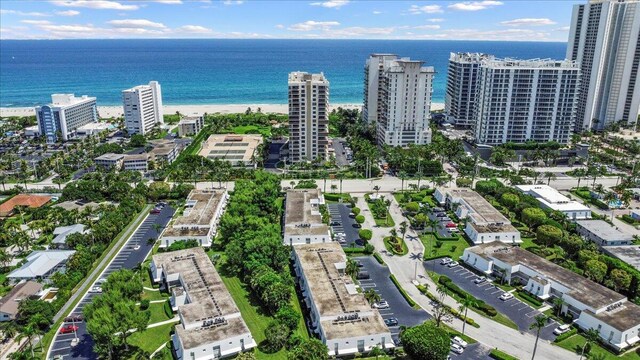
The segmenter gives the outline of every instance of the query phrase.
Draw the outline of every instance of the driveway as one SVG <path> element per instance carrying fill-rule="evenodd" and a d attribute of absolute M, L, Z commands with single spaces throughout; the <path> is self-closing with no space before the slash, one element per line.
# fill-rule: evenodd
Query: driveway
<path fill-rule="evenodd" d="M 147 241 L 150 238 L 157 239 L 159 234 L 154 227 L 154 224 L 159 224 L 164 228 L 168 223 L 175 211 L 172 207 L 167 206 L 158 214 L 149 214 L 123 246 L 104 271 L 97 279 L 103 279 L 113 272 L 124 268 L 131 269 L 135 267 L 145 259 L 151 251 L 154 243 L 148 244 Z M 86 322 L 76 322 L 75 325 L 78 326 L 77 335 L 79 342 L 74 348 L 70 347 L 70 342 L 74 337 L 74 333 L 66 334 L 62 334 L 58 333 L 54 338 L 48 356 L 62 355 L 64 359 L 96 359 L 97 357 L 92 348 L 94 343 L 91 336 L 86 332 Z M 76 315 L 82 314 L 83 308 L 92 301 L 95 296 L 100 296 L 96 293 L 86 293 L 81 300 L 72 311 L 71 314 Z M 63 327 L 72 323 L 64 322 Z M 141 247 L 137 250 L 133 249 L 139 245 Z"/>
<path fill-rule="evenodd" d="M 358 244 L 359 236 L 359 228 L 353 227 L 356 223 L 355 219 L 350 217 L 351 209 L 348 205 L 340 203 L 332 203 L 326 205 L 331 218 L 330 223 L 337 222 L 341 224 L 331 226 L 333 233 L 345 233 L 346 239 L 346 243 L 340 245 L 344 247 L 351 247 L 354 242 L 358 247 L 363 246 L 362 243 Z"/>
<path fill-rule="evenodd" d="M 448 276 L 456 285 L 476 298 L 481 300 L 490 305 L 516 323 L 520 331 L 527 331 L 535 334 L 534 330 L 529 330 L 529 326 L 533 323 L 535 317 L 541 313 L 527 304 L 514 297 L 506 301 L 498 299 L 505 291 L 497 287 L 488 281 L 481 284 L 475 284 L 473 281 L 478 275 L 460 265 L 453 268 L 448 267 L 440 264 L 440 258 L 435 260 L 425 261 L 425 268 L 433 270 L 439 274 Z M 540 333 L 540 338 L 546 340 L 552 340 L 556 337 L 552 332 L 558 325 L 555 321 L 551 321 Z"/>
<path fill-rule="evenodd" d="M 393 283 L 390 278 L 390 270 L 385 266 L 381 265 L 371 256 L 353 258 L 362 264 L 361 271 L 365 271 L 369 273 L 371 279 L 359 280 L 361 288 L 366 291 L 368 289 L 374 289 L 380 296 L 382 300 L 386 300 L 389 304 L 389 309 L 380 309 L 380 313 L 384 319 L 393 318 L 398 318 L 398 326 L 393 326 L 389 328 L 394 339 L 394 341 L 398 341 L 399 326 L 404 325 L 409 327 L 421 324 L 432 317 L 427 312 L 421 309 L 414 309 L 409 305 Z"/>
<path fill-rule="evenodd" d="M 335 157 L 336 159 L 336 164 L 340 167 L 344 166 L 348 166 L 350 162 L 346 157 L 346 153 L 345 149 L 346 141 L 344 138 L 334 138 L 332 142 L 334 150 Z"/>

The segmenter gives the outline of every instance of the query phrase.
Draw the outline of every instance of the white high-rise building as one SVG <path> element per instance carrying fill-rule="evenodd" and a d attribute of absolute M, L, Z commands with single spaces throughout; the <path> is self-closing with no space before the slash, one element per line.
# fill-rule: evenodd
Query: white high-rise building
<path fill-rule="evenodd" d="M 98 116 L 96 102 L 96 98 L 84 95 L 81 97 L 76 97 L 72 94 L 52 94 L 52 104 L 35 107 L 35 110 L 40 134 L 46 137 L 46 143 L 54 143 L 59 140 L 66 141 L 75 137 L 77 128 L 90 123 L 94 123 L 98 121 Z"/>
<path fill-rule="evenodd" d="M 574 5 L 566 58 L 581 63 L 582 81 L 578 107 L 576 130 L 602 129 L 608 124 L 620 121 L 636 123 L 640 104 L 640 77 L 638 73 L 640 65 L 640 0 L 592 0 L 585 4 Z"/>
<path fill-rule="evenodd" d="M 137 134 L 145 135 L 150 131 L 158 124 L 162 124 L 163 120 L 162 97 L 160 84 L 156 81 L 152 81 L 147 85 L 142 85 L 131 88 L 122 91 L 122 95 L 126 129 L 130 135 Z"/>
<path fill-rule="evenodd" d="M 329 84 L 323 73 L 317 74 L 312 74 L 304 72 L 291 72 L 288 77 L 289 128 L 290 132 L 289 143 L 289 158 L 290 162 L 311 161 L 319 158 L 323 160 L 327 159 L 328 153 L 328 118 Z"/>
<path fill-rule="evenodd" d="M 577 102 L 580 79 L 580 69 L 578 63 L 567 60 L 561 61 L 536 59 L 532 60 L 494 59 L 482 61 L 479 72 L 478 89 L 474 114 L 475 123 L 474 132 L 476 142 L 480 144 L 493 145 L 503 144 L 507 142 L 522 143 L 529 141 L 545 142 L 556 141 L 563 144 L 568 142 L 575 123 Z"/>
<path fill-rule="evenodd" d="M 365 65 L 365 102 L 363 114 L 367 122 L 376 124 L 377 140 L 379 145 L 401 146 L 405 147 L 411 144 L 426 144 L 431 142 L 431 131 L 429 127 L 430 111 L 433 77 L 435 73 L 433 67 L 424 67 L 424 62 L 387 54 L 373 54 L 367 61 Z"/>
<path fill-rule="evenodd" d="M 451 53 L 448 66 L 447 83 L 445 98 L 445 113 L 449 122 L 455 124 L 456 127 L 471 128 L 474 124 L 474 111 L 475 99 L 478 88 L 478 76 L 481 61 L 487 59 L 493 59 L 492 55 L 477 53 Z"/>

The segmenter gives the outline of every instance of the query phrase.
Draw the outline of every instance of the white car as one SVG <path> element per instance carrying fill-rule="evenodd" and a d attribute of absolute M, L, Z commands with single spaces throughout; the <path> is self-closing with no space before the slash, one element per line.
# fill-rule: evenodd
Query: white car
<path fill-rule="evenodd" d="M 467 342 L 458 336 L 456 336 L 452 338 L 452 343 L 458 345 L 463 348 L 466 348 L 468 344 Z"/>
<path fill-rule="evenodd" d="M 569 324 L 565 324 L 557 327 L 553 332 L 556 335 L 560 335 L 565 333 L 569 331 L 571 327 L 571 325 Z"/>
<path fill-rule="evenodd" d="M 510 293 L 505 292 L 498 298 L 501 300 L 506 301 L 513 298 L 514 296 Z"/>
<path fill-rule="evenodd" d="M 89 292 L 94 293 L 102 293 L 102 288 L 99 286 L 95 286 L 91 288 Z"/>
<path fill-rule="evenodd" d="M 452 262 L 452 259 L 448 257 L 444 257 L 446 258 L 442 258 L 442 261 L 441 259 L 440 264 L 445 265 L 450 264 L 448 263 Z"/>
<path fill-rule="evenodd" d="M 385 309 L 389 308 L 389 306 L 388 302 L 383 300 L 384 301 L 380 301 L 373 304 L 373 307 L 377 309 Z"/>
<path fill-rule="evenodd" d="M 475 284 L 479 284 L 483 283 L 487 281 L 487 278 L 483 276 L 481 277 L 477 277 L 474 281 Z"/>
<path fill-rule="evenodd" d="M 464 350 L 464 348 L 454 343 L 452 343 L 450 347 L 451 351 L 457 354 L 462 354 Z"/>
<path fill-rule="evenodd" d="M 459 265 L 458 262 L 454 261 L 451 262 L 446 265 L 450 268 L 452 268 Z"/>

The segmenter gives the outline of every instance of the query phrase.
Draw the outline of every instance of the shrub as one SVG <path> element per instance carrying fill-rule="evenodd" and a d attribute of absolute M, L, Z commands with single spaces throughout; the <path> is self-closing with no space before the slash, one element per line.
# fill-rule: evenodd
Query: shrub
<path fill-rule="evenodd" d="M 439 240 L 436 240 L 436 242 L 435 247 L 437 248 L 441 248 L 443 244 L 443 242 Z"/>
<path fill-rule="evenodd" d="M 376 260 L 379 264 L 383 265 L 385 264 L 380 254 L 376 252 L 373 255 Z"/>
<path fill-rule="evenodd" d="M 492 358 L 498 360 L 518 360 L 518 358 L 510 355 L 497 349 L 492 349 L 489 355 Z"/>
<path fill-rule="evenodd" d="M 363 215 L 357 215 L 355 218 L 356 222 L 359 224 L 360 224 L 364 223 L 365 219 Z"/>
<path fill-rule="evenodd" d="M 537 306 L 541 306 L 542 304 L 542 302 L 536 298 L 525 291 L 518 291 L 518 294 L 523 298 Z"/>
<path fill-rule="evenodd" d="M 578 333 L 578 330 L 575 328 L 571 328 L 569 331 L 556 337 L 554 340 L 555 344 L 556 343 L 560 342 Z"/>
<path fill-rule="evenodd" d="M 392 274 L 391 273 L 390 278 L 401 294 L 407 302 L 411 307 L 415 306 L 416 304 L 413 300 L 406 292 L 401 286 L 394 275 Z"/>
<path fill-rule="evenodd" d="M 415 213 L 419 211 L 420 207 L 418 203 L 416 202 L 411 202 L 406 205 L 406 209 L 408 212 Z"/>
<path fill-rule="evenodd" d="M 150 302 L 148 299 L 143 299 L 145 300 L 141 300 L 140 305 L 140 310 L 147 310 L 149 308 Z"/>
<path fill-rule="evenodd" d="M 372 231 L 369 229 L 360 229 L 358 233 L 360 239 L 367 241 L 371 240 L 372 236 Z"/>
<path fill-rule="evenodd" d="M 360 214 L 361 210 L 361 209 L 357 207 L 353 207 L 351 210 L 352 213 L 356 215 L 356 216 Z"/>

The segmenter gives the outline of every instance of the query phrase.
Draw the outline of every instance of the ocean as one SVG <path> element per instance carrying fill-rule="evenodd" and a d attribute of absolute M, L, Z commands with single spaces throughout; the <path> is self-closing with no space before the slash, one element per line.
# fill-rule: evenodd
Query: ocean
<path fill-rule="evenodd" d="M 160 39 L 132 40 L 44 40 L 28 41 L 0 40 L 0 107 L 25 107 L 48 103 L 51 93 L 72 93 L 97 97 L 99 105 L 121 105 L 121 90 L 153 80 L 159 81 L 162 87 L 164 103 L 172 105 L 197 104 L 287 104 L 287 74 L 292 71 L 324 72 L 330 82 L 330 103 L 360 103 L 363 98 L 364 63 L 370 53 L 394 53 L 401 56 L 424 61 L 436 70 L 432 102 L 443 103 L 449 52 L 487 52 L 499 57 L 564 59 L 566 44 L 557 42 L 427 41 L 357 40 L 302 40 Z"/>

